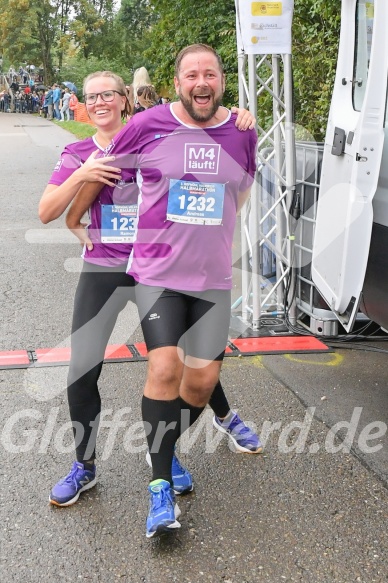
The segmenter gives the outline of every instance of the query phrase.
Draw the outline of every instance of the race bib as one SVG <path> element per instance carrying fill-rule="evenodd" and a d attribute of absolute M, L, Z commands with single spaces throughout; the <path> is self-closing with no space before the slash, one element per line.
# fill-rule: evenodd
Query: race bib
<path fill-rule="evenodd" d="M 222 224 L 223 211 L 225 191 L 225 185 L 216 183 L 204 183 L 189 181 L 170 179 L 167 212 L 167 219 L 174 222 L 183 223 L 207 225 L 218 225 Z"/>
<path fill-rule="evenodd" d="M 107 205 L 101 204 L 101 243 L 132 243 L 135 239 L 138 219 L 137 218 L 137 204 L 127 205 Z"/>

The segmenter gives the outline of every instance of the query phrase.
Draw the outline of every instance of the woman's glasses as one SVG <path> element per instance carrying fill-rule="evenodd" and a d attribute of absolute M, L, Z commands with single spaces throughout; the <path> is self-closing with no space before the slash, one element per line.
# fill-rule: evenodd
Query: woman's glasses
<path fill-rule="evenodd" d="M 120 95 L 124 95 L 120 92 L 115 90 L 108 90 L 103 92 L 95 93 L 90 93 L 86 94 L 83 96 L 84 100 L 87 105 L 92 105 L 96 103 L 98 96 L 101 96 L 101 98 L 104 102 L 108 103 L 113 101 L 116 93 Z"/>

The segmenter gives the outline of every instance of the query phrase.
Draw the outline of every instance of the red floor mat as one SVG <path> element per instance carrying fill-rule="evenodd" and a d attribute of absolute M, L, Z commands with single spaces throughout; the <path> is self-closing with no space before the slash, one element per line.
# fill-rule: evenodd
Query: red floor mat
<path fill-rule="evenodd" d="M 6 351 L 0 352 L 0 369 L 15 368 L 27 368 L 31 363 L 28 352 L 25 350 L 16 350 L 14 351 Z"/>
<path fill-rule="evenodd" d="M 264 337 L 257 337 L 239 338 L 229 341 L 225 353 L 226 357 L 245 356 L 264 354 L 299 353 L 312 353 L 333 352 L 321 341 L 313 336 L 266 336 Z M 29 367 L 62 366 L 67 365 L 70 360 L 70 347 L 46 349 L 5 351 L 0 352 L 0 369 L 23 368 Z M 104 361 L 109 363 L 118 362 L 135 362 L 147 359 L 147 350 L 144 342 L 131 345 L 109 345 L 106 350 Z"/>
<path fill-rule="evenodd" d="M 313 336 L 276 336 L 278 337 L 243 338 L 239 338 L 231 341 L 232 345 L 236 347 L 240 353 L 244 355 L 267 354 L 292 353 L 321 352 L 330 352 L 331 350 L 322 342 Z"/>

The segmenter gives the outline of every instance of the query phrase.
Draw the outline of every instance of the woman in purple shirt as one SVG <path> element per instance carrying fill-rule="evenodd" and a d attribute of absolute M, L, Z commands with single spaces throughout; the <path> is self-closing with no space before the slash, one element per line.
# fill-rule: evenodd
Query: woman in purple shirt
<path fill-rule="evenodd" d="M 57 164 L 40 201 L 39 215 L 43 223 L 47 223 L 59 217 L 73 201 L 82 205 L 82 199 L 76 196 L 81 186 L 86 182 L 98 182 L 112 187 L 103 189 L 89 209 L 90 223 L 87 230 L 82 229 L 82 238 L 85 242 L 82 255 L 84 262 L 75 296 L 71 341 L 71 359 L 69 368 L 67 393 L 76 446 L 76 459 L 69 473 L 53 487 L 49 499 L 55 506 L 68 506 L 76 502 L 81 492 L 91 488 L 96 484 L 95 450 L 98 420 L 101 409 L 101 402 L 98 386 L 105 350 L 119 314 L 129 300 L 134 301 L 134 279 L 126 273 L 128 258 L 131 252 L 137 224 L 137 201 L 138 191 L 133 171 L 123 170 L 110 165 L 115 157 L 109 156 L 108 147 L 112 139 L 122 128 L 123 122 L 131 113 L 125 85 L 122 79 L 113 73 L 106 71 L 91 74 L 84 80 L 84 98 L 89 116 L 98 129 L 94 136 L 67 146 Z M 174 455 L 172 466 L 175 493 L 181 494 L 193 489 L 191 474 L 181 465 Z M 226 416 L 230 410 L 227 399 L 219 382 L 214 391 L 210 404 L 218 416 Z M 247 117 L 239 123 L 245 128 Z M 97 158 L 98 152 L 104 156 Z"/>

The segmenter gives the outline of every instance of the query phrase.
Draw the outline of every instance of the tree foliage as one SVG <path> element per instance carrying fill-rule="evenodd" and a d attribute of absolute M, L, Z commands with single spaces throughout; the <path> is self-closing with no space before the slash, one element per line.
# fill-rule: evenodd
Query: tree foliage
<path fill-rule="evenodd" d="M 145 66 L 151 73 L 155 68 L 155 54 L 149 59 L 144 55 L 148 47 L 148 37 L 152 38 L 152 33 L 153 27 L 157 18 L 156 13 L 153 9 L 148 0 L 122 0 L 120 9 L 118 13 L 117 20 L 120 27 L 121 37 L 122 54 L 132 73 L 137 67 Z"/>
<path fill-rule="evenodd" d="M 295 117 L 297 123 L 308 131 L 319 142 L 324 137 L 334 80 L 340 31 L 340 19 L 341 3 L 337 0 L 296 0 L 293 24 L 293 65 Z"/>
<path fill-rule="evenodd" d="M 164 0 L 122 0 L 120 7 L 115 7 L 115 0 L 0 0 L 0 41 L 5 60 L 16 67 L 23 62 L 32 62 L 36 65 L 44 64 L 46 84 L 54 80 L 54 67 L 60 67 L 62 80 L 71 80 L 81 87 L 83 75 L 98 69 L 111 68 L 130 82 L 135 68 L 145 66 L 149 71 L 153 82 L 163 95 L 175 95 L 172 81 L 175 56 L 187 44 L 202 42 L 212 45 L 220 54 L 223 60 L 227 77 L 227 89 L 224 101 L 226 105 L 237 104 L 238 91 L 234 0 Z M 328 114 L 336 64 L 340 19 L 340 0 L 295 0 L 293 28 L 293 56 L 294 90 L 296 122 L 318 139 L 322 139 Z M 261 120 L 272 118 L 272 104 L 268 98 L 259 100 L 259 115 Z"/>
<path fill-rule="evenodd" d="M 45 72 L 45 83 L 52 83 L 54 75 L 54 68 L 61 68 L 64 55 L 71 51 L 72 47 L 78 47 L 86 58 L 94 52 L 98 55 L 101 46 L 109 36 L 109 27 L 114 19 L 113 0 L 0 0 L 0 35 L 2 50 L 10 62 L 16 66 L 20 63 L 25 62 L 42 65 Z"/>
<path fill-rule="evenodd" d="M 219 53 L 223 60 L 227 77 L 227 89 L 225 97 L 225 104 L 236 103 L 237 97 L 237 69 L 235 27 L 235 9 L 234 0 L 228 0 L 209 2 L 209 0 L 196 0 L 194 9 L 192 0 L 156 0 L 150 4 L 157 18 L 148 36 L 148 47 L 144 54 L 145 58 L 154 61 L 153 78 L 156 85 L 173 91 L 172 79 L 173 79 L 175 57 L 184 46 L 194 43 L 205 43 L 214 47 Z M 177 15 L 179 15 L 179 22 L 185 25 L 177 25 Z"/>
<path fill-rule="evenodd" d="M 71 21 L 69 25 L 69 30 L 72 34 L 72 38 L 75 43 L 82 51 L 83 56 L 87 59 L 92 54 L 96 56 L 101 54 L 101 49 L 105 44 L 110 45 L 111 32 L 114 18 L 114 4 L 113 0 L 74 0 L 74 7 L 76 15 Z M 102 54 L 105 54 L 103 49 Z"/>

